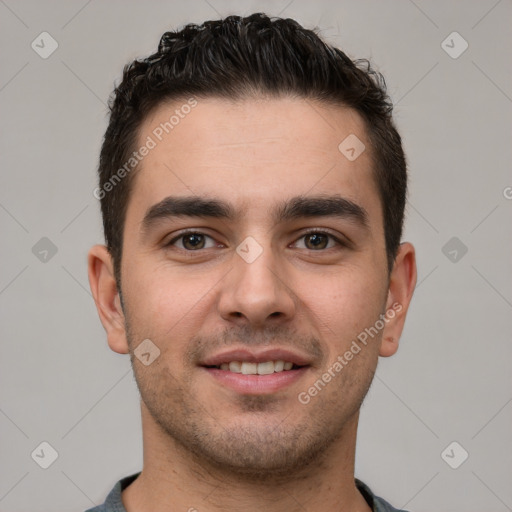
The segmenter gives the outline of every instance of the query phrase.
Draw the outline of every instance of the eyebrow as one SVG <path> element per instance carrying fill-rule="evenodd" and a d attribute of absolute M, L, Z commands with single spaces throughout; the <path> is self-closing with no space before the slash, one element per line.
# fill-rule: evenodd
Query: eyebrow
<path fill-rule="evenodd" d="M 276 205 L 270 210 L 271 216 L 275 224 L 303 218 L 326 217 L 334 217 L 355 222 L 364 228 L 368 228 L 368 213 L 363 207 L 348 199 L 335 195 L 322 195 L 313 197 L 307 196 L 297 196 L 286 200 Z M 148 209 L 142 222 L 142 232 L 147 232 L 157 223 L 161 220 L 182 217 L 212 218 L 229 221 L 233 221 L 243 214 L 243 210 L 238 213 L 232 205 L 222 200 L 214 198 L 206 198 L 195 196 L 169 196 Z"/>

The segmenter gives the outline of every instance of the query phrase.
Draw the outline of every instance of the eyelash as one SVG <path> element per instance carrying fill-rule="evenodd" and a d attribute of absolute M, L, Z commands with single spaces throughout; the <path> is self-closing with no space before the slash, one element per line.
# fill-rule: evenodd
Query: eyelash
<path fill-rule="evenodd" d="M 347 247 L 349 243 L 345 243 L 328 231 L 312 228 L 307 231 L 302 233 L 300 237 L 295 241 L 297 241 L 306 236 L 311 234 L 315 234 L 326 235 L 331 239 L 340 247 Z M 196 230 L 188 230 L 182 232 L 167 243 L 166 242 L 165 247 L 172 247 L 174 243 L 188 235 L 194 234 L 204 236 L 213 239 L 211 236 Z M 178 248 L 182 251 L 190 253 L 199 252 L 206 249 L 190 250 Z M 321 252 L 329 250 L 327 249 L 323 249 L 316 251 L 312 249 L 306 249 L 315 252 Z M 333 249 L 334 247 L 328 248 Z"/>

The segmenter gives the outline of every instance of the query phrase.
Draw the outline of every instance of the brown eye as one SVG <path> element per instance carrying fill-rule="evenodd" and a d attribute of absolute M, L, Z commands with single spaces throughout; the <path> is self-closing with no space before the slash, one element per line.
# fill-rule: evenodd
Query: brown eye
<path fill-rule="evenodd" d="M 204 247 L 204 239 L 203 235 L 198 234 L 194 233 L 195 234 L 188 234 L 184 236 L 183 237 L 183 246 L 187 249 L 200 249 Z"/>
<path fill-rule="evenodd" d="M 330 234 L 325 232 L 319 231 L 312 231 L 303 235 L 302 235 L 296 243 L 297 244 L 302 240 L 304 240 L 304 247 L 298 247 L 303 248 L 310 250 L 317 251 L 331 248 L 337 246 L 344 246 L 337 238 Z"/>
<path fill-rule="evenodd" d="M 215 247 L 215 241 L 209 236 L 201 233 L 195 232 L 190 232 L 186 233 L 183 233 L 169 242 L 168 246 L 176 246 L 181 249 L 188 251 L 194 251 L 211 247 Z M 210 243 L 210 247 L 206 247 L 206 242 L 208 238 L 214 243 Z"/>
<path fill-rule="evenodd" d="M 307 234 L 304 238 L 306 242 L 305 244 L 307 248 L 312 250 L 319 249 L 325 249 L 328 243 L 329 239 L 327 235 L 319 233 L 313 233 L 311 234 Z"/>

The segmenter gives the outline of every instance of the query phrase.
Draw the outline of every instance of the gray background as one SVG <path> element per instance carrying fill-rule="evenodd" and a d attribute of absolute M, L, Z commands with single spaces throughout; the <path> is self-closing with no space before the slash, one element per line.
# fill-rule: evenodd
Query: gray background
<path fill-rule="evenodd" d="M 155 51 L 161 33 L 187 23 L 258 11 L 294 18 L 310 28 L 318 26 L 325 38 L 354 57 L 370 58 L 386 76 L 412 173 L 405 237 L 417 246 L 419 273 L 418 285 L 398 354 L 381 362 L 373 385 L 362 409 L 355 474 L 396 506 L 418 511 L 512 511 L 512 388 L 510 383 L 512 296 L 510 217 L 512 209 L 511 142 L 511 39 L 512 4 L 510 0 L 460 1 L 233 1 L 215 0 L 130 2 L 112 1 L 28 1 L 0 0 L 0 87 L 1 123 L 0 222 L 2 235 L 0 281 L 1 335 L 0 382 L 0 510 L 9 512 L 70 510 L 81 511 L 102 501 L 117 479 L 141 469 L 142 449 L 138 394 L 127 357 L 110 352 L 90 294 L 86 271 L 87 249 L 102 240 L 99 203 L 93 196 L 97 158 L 106 123 L 106 101 L 126 62 Z M 44 60 L 30 45 L 45 30 L 59 43 L 56 51 Z M 52 454 L 30 456 L 46 440 L 59 455 L 47 470 L 38 465 Z M 456 30 L 470 46 L 457 59 L 447 54 L 462 50 L 462 39 L 446 37 Z M 457 470 L 446 464 L 460 462 L 463 448 L 470 456 Z M 453 440 L 460 444 L 445 458 L 440 455 Z M 48 249 L 47 237 L 58 249 L 54 256 Z"/>

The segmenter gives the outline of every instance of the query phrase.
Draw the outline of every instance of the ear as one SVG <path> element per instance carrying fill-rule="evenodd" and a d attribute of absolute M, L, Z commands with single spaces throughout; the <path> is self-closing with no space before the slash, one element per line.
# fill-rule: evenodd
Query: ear
<path fill-rule="evenodd" d="M 107 248 L 103 245 L 95 245 L 90 250 L 88 256 L 88 268 L 89 282 L 100 319 L 107 334 L 108 344 L 113 351 L 122 354 L 128 354 L 129 350 L 126 336 L 125 325 L 125 319 L 121 304 L 119 293 L 114 276 L 113 263 L 111 256 Z"/>
<path fill-rule="evenodd" d="M 390 278 L 385 317 L 386 318 L 379 355 L 384 357 L 388 357 L 392 355 L 397 351 L 401 334 L 403 329 L 408 308 L 416 285 L 417 275 L 415 252 L 414 248 L 411 243 L 405 242 L 400 245 L 391 274 Z"/>

